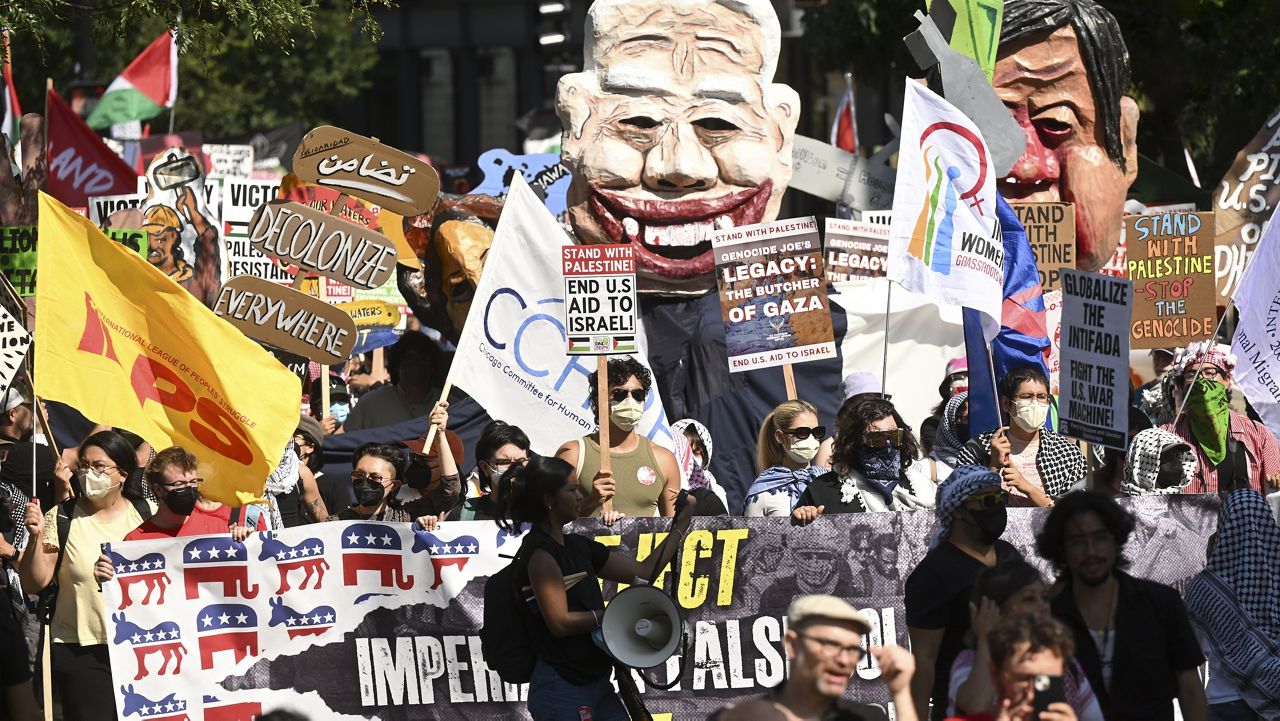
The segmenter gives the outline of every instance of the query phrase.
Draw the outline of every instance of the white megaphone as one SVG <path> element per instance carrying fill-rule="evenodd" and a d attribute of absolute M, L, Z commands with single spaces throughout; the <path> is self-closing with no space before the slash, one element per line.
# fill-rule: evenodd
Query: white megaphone
<path fill-rule="evenodd" d="M 683 632 L 683 618 L 674 601 L 661 590 L 649 585 L 634 585 L 622 591 L 608 604 L 601 622 L 601 630 L 606 651 L 621 664 L 635 669 L 648 669 L 662 664 L 676 652 Z"/>

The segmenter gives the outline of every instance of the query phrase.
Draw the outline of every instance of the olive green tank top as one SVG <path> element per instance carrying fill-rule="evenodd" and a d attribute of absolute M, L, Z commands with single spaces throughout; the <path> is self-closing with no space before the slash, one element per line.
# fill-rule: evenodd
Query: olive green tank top
<path fill-rule="evenodd" d="M 613 499 L 613 510 L 623 513 L 628 517 L 652 517 L 658 515 L 658 501 L 665 486 L 665 478 L 657 462 L 650 439 L 640 436 L 638 446 L 631 451 L 623 453 L 615 451 L 611 453 L 612 474 L 616 484 L 616 494 Z M 576 471 L 583 497 L 591 495 L 593 477 L 600 469 L 601 450 L 597 441 L 589 437 L 581 437 Z M 599 516 L 601 511 L 598 507 L 592 516 Z"/>

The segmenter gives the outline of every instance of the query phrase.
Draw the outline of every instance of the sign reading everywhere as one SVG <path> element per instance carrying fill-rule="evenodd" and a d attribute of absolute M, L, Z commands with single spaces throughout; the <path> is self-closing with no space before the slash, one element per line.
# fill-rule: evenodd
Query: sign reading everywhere
<path fill-rule="evenodd" d="M 1170 348 L 1209 338 L 1215 330 L 1217 292 L 1214 280 L 1214 219 L 1212 213 L 1170 212 L 1126 217 L 1126 225 L 1128 277 L 1134 284 L 1131 336 L 1134 349 Z"/>
<path fill-rule="evenodd" d="M 565 287 L 565 324 L 569 355 L 597 355 L 628 354 L 637 352 L 635 258 L 632 246 L 621 244 L 567 245 L 562 248 L 562 269 Z"/>
<path fill-rule="evenodd" d="M 356 287 L 372 289 L 382 286 L 395 273 L 396 249 L 394 243 L 384 235 L 352 222 L 292 201 L 273 200 L 260 205 L 249 224 L 249 243 L 257 250 L 265 255 Z"/>
<path fill-rule="evenodd" d="M 430 210 L 439 193 L 440 181 L 436 171 L 425 161 L 371 139 L 331 126 L 319 126 L 305 135 L 294 156 L 293 171 L 301 180 L 348 194 L 379 205 L 401 215 L 418 215 Z"/>
<path fill-rule="evenodd" d="M 1129 327 L 1132 295 L 1132 282 L 1122 279 L 1068 269 L 1062 271 L 1062 288 L 1063 298 L 1061 348 L 1061 432 L 1065 435 L 1124 451 L 1127 447 L 1129 395 L 1128 390 Z"/>
<path fill-rule="evenodd" d="M 215 312 L 249 337 L 285 351 L 299 354 L 328 365 L 344 362 L 351 355 L 357 336 L 354 319 L 342 310 L 291 288 L 251 276 L 236 276 L 223 285 L 214 308 Z"/>
<path fill-rule="evenodd" d="M 825 277 L 830 282 L 847 281 L 856 278 L 868 278 L 883 277 L 886 273 L 889 231 L 889 225 L 830 218 L 826 218 L 825 241 Z"/>
<path fill-rule="evenodd" d="M 1075 218 L 1072 203 L 1010 203 L 1012 208 L 1023 226 L 1036 261 L 1041 286 L 1046 292 L 1060 287 L 1060 271 L 1076 267 Z"/>
<path fill-rule="evenodd" d="M 822 248 L 815 219 L 808 217 L 717 230 L 711 235 L 726 339 L 726 349 L 731 373 L 833 357 L 836 351 L 822 268 Z"/>

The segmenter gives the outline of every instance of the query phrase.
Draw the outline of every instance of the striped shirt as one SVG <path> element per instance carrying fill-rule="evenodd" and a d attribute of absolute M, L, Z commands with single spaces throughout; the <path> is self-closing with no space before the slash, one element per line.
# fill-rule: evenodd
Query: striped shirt
<path fill-rule="evenodd" d="M 1268 475 L 1280 473 L 1280 444 L 1265 425 L 1253 421 L 1243 414 L 1231 410 L 1229 417 L 1229 432 L 1231 437 L 1243 446 L 1248 460 L 1248 474 L 1251 487 L 1266 494 L 1264 479 Z M 1189 417 L 1184 414 L 1173 423 L 1162 426 L 1187 442 L 1196 453 L 1197 467 L 1195 479 L 1183 489 L 1183 493 L 1218 493 L 1218 471 L 1209 462 L 1197 444 L 1191 430 Z"/>

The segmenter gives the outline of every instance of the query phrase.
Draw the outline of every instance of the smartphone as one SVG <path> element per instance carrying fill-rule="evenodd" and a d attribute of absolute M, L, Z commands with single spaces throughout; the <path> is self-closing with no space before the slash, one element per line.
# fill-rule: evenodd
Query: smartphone
<path fill-rule="evenodd" d="M 1041 712 L 1047 711 L 1050 704 L 1066 702 L 1062 676 L 1056 675 L 1040 674 L 1035 676 L 1033 680 L 1035 693 L 1034 697 L 1032 719 L 1038 719 Z"/>

